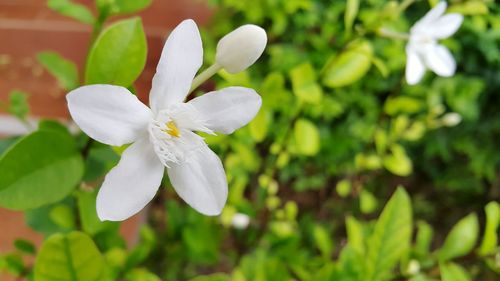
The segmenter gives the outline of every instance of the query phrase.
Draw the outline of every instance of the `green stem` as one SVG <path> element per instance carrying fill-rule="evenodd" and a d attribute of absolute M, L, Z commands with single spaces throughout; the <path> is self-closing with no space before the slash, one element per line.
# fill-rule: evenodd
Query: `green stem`
<path fill-rule="evenodd" d="M 193 81 L 191 88 L 189 92 L 190 93 L 215 74 L 220 70 L 222 69 L 222 66 L 216 63 L 215 63 L 206 69 L 201 73 L 194 78 Z"/>
<path fill-rule="evenodd" d="M 378 30 L 378 34 L 383 37 L 395 39 L 408 40 L 409 40 L 409 35 L 405 33 L 396 32 L 385 28 L 381 28 Z"/>
<path fill-rule="evenodd" d="M 415 0 L 406 0 L 402 2 L 398 7 L 398 13 L 400 13 L 406 10 L 409 6 L 415 2 Z"/>

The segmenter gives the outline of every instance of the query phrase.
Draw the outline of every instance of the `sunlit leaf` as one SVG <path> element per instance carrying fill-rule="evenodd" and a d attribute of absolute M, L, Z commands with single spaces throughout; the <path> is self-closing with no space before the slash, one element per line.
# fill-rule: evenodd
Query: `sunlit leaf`
<path fill-rule="evenodd" d="M 55 234 L 47 239 L 42 246 L 36 260 L 34 275 L 36 281 L 52 281 L 56 280 L 65 281 L 99 281 L 105 267 L 104 260 L 91 238 L 83 233 L 79 232 L 72 232 L 67 234 Z"/>
<path fill-rule="evenodd" d="M 79 83 L 78 78 L 78 73 L 77 66 L 71 61 L 64 58 L 59 54 L 55 52 L 41 52 L 36 55 L 38 60 L 48 71 L 51 74 L 56 78 L 63 89 L 68 91 L 78 87 Z"/>
<path fill-rule="evenodd" d="M 299 153 L 304 155 L 311 156 L 315 155 L 319 152 L 320 146 L 320 139 L 319 132 L 316 126 L 311 122 L 305 119 L 300 119 L 295 122 L 294 129 L 294 134 L 297 147 Z"/>
<path fill-rule="evenodd" d="M 93 15 L 91 11 L 85 6 L 81 4 L 74 2 L 70 0 L 48 0 L 47 4 L 49 8 L 63 15 L 74 19 L 83 23 L 89 24 L 93 24 L 95 20 Z"/>
<path fill-rule="evenodd" d="M 103 31 L 91 48 L 86 67 L 85 80 L 86 84 L 110 84 L 128 87 L 135 81 L 142 71 L 145 65 L 146 59 L 147 47 L 146 38 L 140 17 L 124 20 L 115 23 Z"/>
<path fill-rule="evenodd" d="M 475 213 L 469 215 L 462 219 L 455 225 L 447 236 L 445 241 L 442 247 L 439 251 L 439 255 L 440 259 L 444 261 L 458 257 L 464 256 L 470 252 L 474 247 L 478 238 L 479 230 L 478 219 Z"/>
<path fill-rule="evenodd" d="M 440 263 L 441 280 L 444 281 L 470 281 L 472 280 L 469 276 L 465 269 L 458 265 L 454 263 L 442 263 L 441 265 Z"/>
<path fill-rule="evenodd" d="M 497 245 L 498 239 L 498 235 L 497 230 L 500 225 L 500 204 L 496 202 L 490 202 L 485 206 L 486 220 L 486 225 L 483 238 L 481 245 L 478 252 L 482 255 L 486 255 L 493 252 Z"/>

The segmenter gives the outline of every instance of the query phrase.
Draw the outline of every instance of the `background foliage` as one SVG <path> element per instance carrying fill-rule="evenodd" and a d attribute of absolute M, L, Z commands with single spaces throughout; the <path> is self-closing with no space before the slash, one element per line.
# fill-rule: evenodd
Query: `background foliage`
<path fill-rule="evenodd" d="M 469 0 L 449 2 L 449 11 L 465 14 L 465 20 L 458 33 L 443 42 L 452 51 L 458 63 L 457 75 L 448 79 L 428 73 L 418 86 L 408 86 L 404 80 L 405 41 L 381 36 L 380 28 L 406 33 L 437 1 L 328 0 L 209 0 L 216 8 L 212 23 L 203 31 L 206 67 L 213 61 L 217 40 L 238 26 L 249 22 L 263 26 L 268 31 L 269 43 L 264 56 L 246 72 L 234 75 L 221 71 L 212 84 L 204 84 L 199 93 L 229 85 L 253 87 L 263 96 L 263 107 L 254 121 L 231 136 L 206 136 L 207 142 L 223 159 L 230 186 L 229 202 L 219 218 L 204 217 L 179 200 L 166 178 L 160 193 L 147 211 L 147 223 L 141 227 L 139 242 L 129 250 L 118 233 L 119 223 L 100 223 L 95 213 L 95 197 L 103 176 L 117 161 L 121 150 L 90 141 L 84 134 L 72 135 L 58 121 L 41 121 L 36 132 L 19 139 L 6 139 L 0 141 L 0 207 L 25 211 L 29 226 L 48 237 L 39 249 L 29 241 L 16 240 L 16 252 L 1 254 L 0 270 L 35 280 L 175 280 L 209 281 L 230 280 L 348 280 L 352 281 L 401 280 L 423 281 L 498 280 L 500 272 L 500 254 L 497 240 L 499 223 L 500 121 L 498 107 L 500 52 L 500 6 L 493 1 Z M 78 70 L 74 63 L 53 52 L 41 52 L 37 58 L 58 80 L 62 88 L 69 91 L 82 84 L 103 83 L 122 85 L 131 88 L 144 67 L 147 48 L 141 19 L 133 16 L 102 27 L 114 15 L 128 15 L 147 7 L 151 0 L 96 0 L 97 14 L 70 0 L 49 0 L 50 9 L 94 27 L 85 70 Z M 10 113 L 25 121 L 28 111 L 25 93 L 14 91 L 5 105 Z M 249 215 L 251 224 L 243 228 L 233 221 L 236 213 Z M 23 262 L 23 256 L 37 256 L 34 267 Z"/>

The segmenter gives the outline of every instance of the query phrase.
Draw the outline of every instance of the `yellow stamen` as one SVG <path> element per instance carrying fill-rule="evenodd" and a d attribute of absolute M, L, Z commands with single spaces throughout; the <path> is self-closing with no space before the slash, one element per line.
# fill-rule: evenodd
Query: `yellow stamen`
<path fill-rule="evenodd" d="M 179 129 L 173 121 L 170 121 L 166 123 L 166 127 L 169 129 L 164 131 L 172 136 L 179 138 L 180 136 L 180 131 Z"/>

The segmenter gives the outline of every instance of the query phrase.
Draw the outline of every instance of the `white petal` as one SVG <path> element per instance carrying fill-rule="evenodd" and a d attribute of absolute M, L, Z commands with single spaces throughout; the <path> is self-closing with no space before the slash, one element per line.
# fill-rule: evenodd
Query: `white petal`
<path fill-rule="evenodd" d="M 208 93 L 194 99 L 189 102 L 200 112 L 202 117 L 206 120 L 206 124 L 207 128 L 220 133 L 229 134 L 233 132 L 237 129 L 245 125 L 253 119 L 260 109 L 262 102 L 261 97 L 252 89 L 241 87 L 230 87 L 217 91 Z"/>
<path fill-rule="evenodd" d="M 432 28 L 429 29 L 429 34 L 434 38 L 441 39 L 446 38 L 454 34 L 458 30 L 461 25 L 463 21 L 463 16 L 459 14 L 447 14 L 432 23 Z"/>
<path fill-rule="evenodd" d="M 78 88 L 72 91 L 66 96 L 68 104 L 68 108 L 71 115 L 76 124 L 88 135 L 92 138 L 100 142 L 110 145 L 120 146 L 137 140 L 147 130 L 147 125 L 152 117 L 152 113 L 150 109 L 138 100 L 136 96 L 132 94 L 125 88 L 117 86 L 107 85 L 91 85 Z"/>
<path fill-rule="evenodd" d="M 98 217 L 102 220 L 119 221 L 127 219 L 141 210 L 147 203 L 151 201 L 160 186 L 164 171 L 164 166 L 162 165 L 154 152 L 149 140 L 145 137 L 133 144 L 125 150 L 120 161 L 107 175 L 98 194 L 96 204 Z"/>
<path fill-rule="evenodd" d="M 228 193 L 227 179 L 221 162 L 217 155 L 205 145 L 193 151 L 190 151 L 183 163 L 179 164 L 173 164 L 167 169 L 170 181 L 178 194 L 184 201 L 199 212 L 203 214 L 212 216 L 220 214 L 226 202 Z"/>
<path fill-rule="evenodd" d="M 444 14 L 444 11 L 445 13 L 447 7 L 447 3 L 445 1 L 441 1 L 422 18 L 414 24 L 415 25 L 411 28 L 411 32 L 425 32 L 431 24 Z"/>
<path fill-rule="evenodd" d="M 407 52 L 406 74 L 405 72 L 406 79 L 408 84 L 413 85 L 417 84 L 422 78 L 425 72 L 425 66 L 423 62 L 416 52 L 407 47 L 406 54 Z"/>
<path fill-rule="evenodd" d="M 454 59 L 452 55 L 449 50 L 445 47 L 441 45 L 431 45 L 426 51 L 425 56 L 425 62 L 428 68 L 437 74 L 437 75 L 447 77 L 452 76 L 455 72 L 456 68 L 456 64 Z"/>
<path fill-rule="evenodd" d="M 203 52 L 201 38 L 196 23 L 192 20 L 186 20 L 182 22 L 172 31 L 165 44 L 157 67 L 157 71 L 152 82 L 152 88 L 150 92 L 150 106 L 155 113 L 162 109 L 164 109 L 171 103 L 184 101 L 188 93 L 195 75 L 202 64 L 203 56 Z"/>

